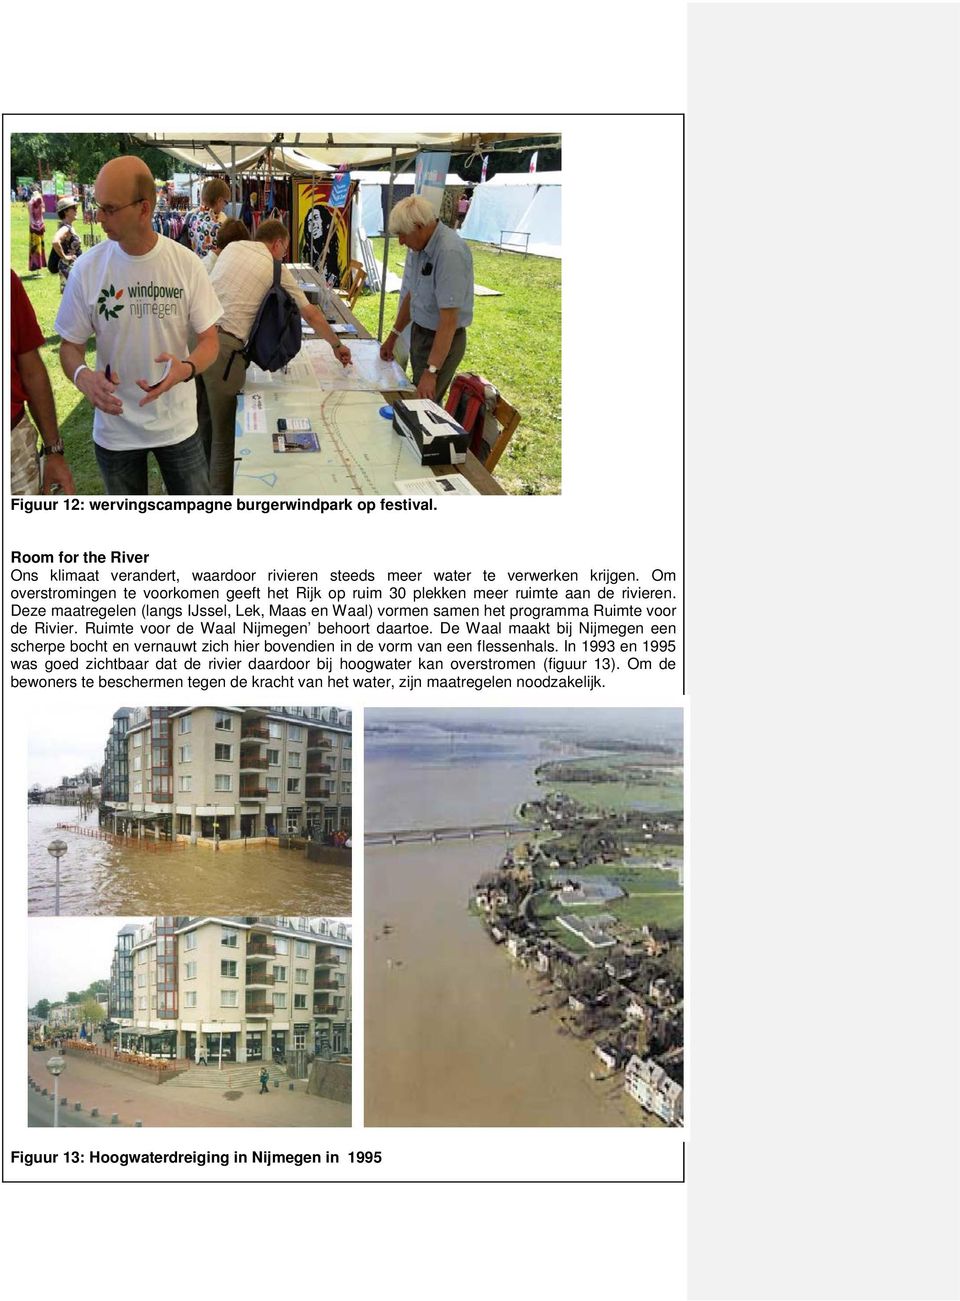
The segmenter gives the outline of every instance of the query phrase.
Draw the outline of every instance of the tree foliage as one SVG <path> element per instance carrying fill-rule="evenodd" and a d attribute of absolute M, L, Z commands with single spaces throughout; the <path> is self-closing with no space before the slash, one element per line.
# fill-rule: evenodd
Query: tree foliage
<path fill-rule="evenodd" d="M 11 135 L 11 173 L 13 177 L 32 176 L 39 179 L 41 166 L 45 177 L 58 170 L 80 184 L 92 183 L 101 167 L 110 160 L 121 155 L 132 155 L 143 159 L 156 177 L 163 179 L 171 177 L 175 165 L 172 157 L 160 150 L 140 144 L 128 132 L 108 133 L 15 133 Z M 177 170 L 189 170 L 185 163 L 176 162 Z"/>
<path fill-rule="evenodd" d="M 83 1002 L 80 1008 L 80 1014 L 83 1020 L 88 1023 L 98 1025 L 105 1019 L 105 1011 L 95 998 L 89 996 Z"/>

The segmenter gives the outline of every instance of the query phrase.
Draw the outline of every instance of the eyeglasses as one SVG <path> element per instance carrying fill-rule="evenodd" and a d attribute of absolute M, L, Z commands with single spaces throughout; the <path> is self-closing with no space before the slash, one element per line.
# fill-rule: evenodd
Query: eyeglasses
<path fill-rule="evenodd" d="M 121 210 L 140 203 L 145 200 L 139 199 L 124 205 L 104 205 L 95 200 L 93 201 L 92 206 L 94 213 L 111 217 Z"/>

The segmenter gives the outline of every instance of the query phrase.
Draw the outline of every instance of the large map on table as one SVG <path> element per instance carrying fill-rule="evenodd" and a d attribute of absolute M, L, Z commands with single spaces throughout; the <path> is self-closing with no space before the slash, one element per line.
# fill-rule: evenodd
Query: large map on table
<path fill-rule="evenodd" d="M 393 361 L 382 361 L 379 355 L 380 344 L 375 340 L 361 340 L 346 338 L 345 342 L 351 351 L 352 363 L 346 368 L 336 359 L 331 348 L 323 340 L 306 340 L 298 355 L 279 372 L 266 372 L 251 364 L 247 374 L 246 387 L 287 388 L 294 385 L 315 389 L 374 392 L 413 388 L 404 371 Z"/>
<path fill-rule="evenodd" d="M 386 400 L 378 393 L 334 391 L 250 384 L 237 402 L 235 493 L 247 495 L 299 494 L 310 495 L 396 495 L 395 481 L 432 477 L 430 466 L 422 466 L 406 439 L 394 433 L 391 420 L 380 414 Z M 278 419 L 308 418 L 320 444 L 318 452 L 276 452 L 273 448 Z"/>

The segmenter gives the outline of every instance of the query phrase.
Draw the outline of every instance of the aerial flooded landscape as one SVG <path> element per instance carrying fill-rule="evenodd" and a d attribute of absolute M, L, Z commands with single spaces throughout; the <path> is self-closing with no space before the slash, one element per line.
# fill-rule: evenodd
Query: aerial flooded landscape
<path fill-rule="evenodd" d="M 683 1124 L 683 736 L 680 710 L 481 710 L 367 711 L 365 743 L 366 821 L 366 1123 L 371 1125 L 502 1126 L 655 1126 Z"/>

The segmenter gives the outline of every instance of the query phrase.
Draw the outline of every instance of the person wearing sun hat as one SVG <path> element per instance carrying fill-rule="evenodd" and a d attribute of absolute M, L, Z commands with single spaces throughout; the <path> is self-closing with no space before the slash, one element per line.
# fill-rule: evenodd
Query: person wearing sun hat
<path fill-rule="evenodd" d="M 77 214 L 77 200 L 72 196 L 64 196 L 57 201 L 57 214 L 61 224 L 52 242 L 52 247 L 57 253 L 59 260 L 58 268 L 60 280 L 60 291 L 62 295 L 71 268 L 82 251 L 81 238 L 73 231 L 73 224 Z"/>

